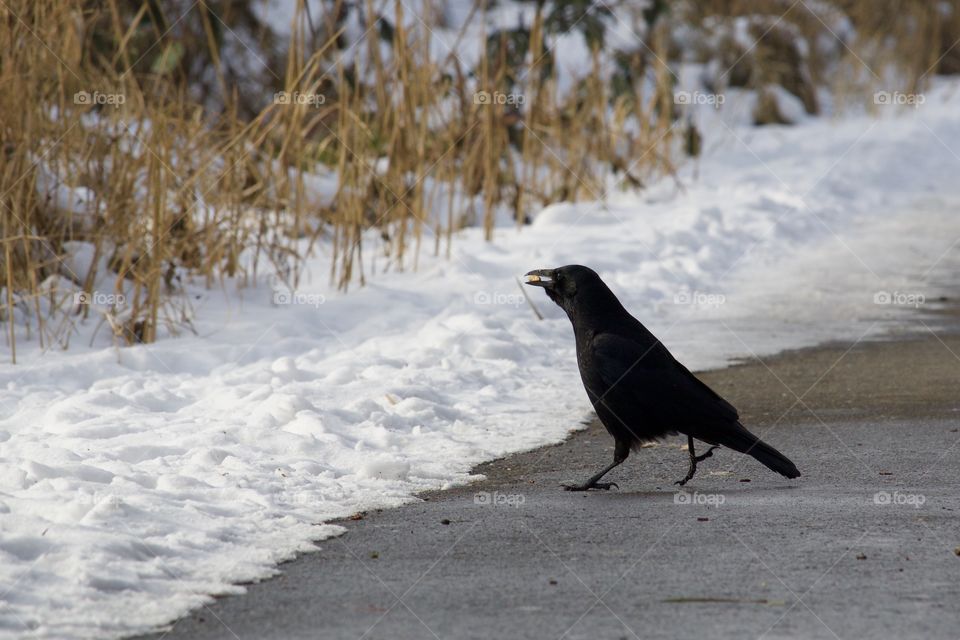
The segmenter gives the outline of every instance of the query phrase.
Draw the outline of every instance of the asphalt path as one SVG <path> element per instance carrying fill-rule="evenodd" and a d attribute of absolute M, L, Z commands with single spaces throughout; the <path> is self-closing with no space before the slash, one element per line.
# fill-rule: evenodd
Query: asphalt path
<path fill-rule="evenodd" d="M 282 565 L 279 576 L 247 587 L 247 594 L 215 600 L 151 639 L 247 639 L 566 638 L 960 638 L 960 341 L 952 316 L 919 322 L 916 333 L 877 342 L 832 345 L 750 362 L 700 376 L 740 409 L 744 424 L 794 460 L 804 475 L 791 482 L 734 451 L 719 449 L 682 493 L 672 483 L 686 473 L 685 440 L 676 437 L 637 452 L 608 476 L 620 489 L 585 493 L 563 492 L 560 483 L 582 480 L 612 460 L 612 441 L 598 424 L 576 433 L 562 444 L 512 456 L 477 467 L 486 479 L 471 486 L 423 495 L 421 502 L 344 521 L 346 535 L 319 543 L 317 551 Z"/>

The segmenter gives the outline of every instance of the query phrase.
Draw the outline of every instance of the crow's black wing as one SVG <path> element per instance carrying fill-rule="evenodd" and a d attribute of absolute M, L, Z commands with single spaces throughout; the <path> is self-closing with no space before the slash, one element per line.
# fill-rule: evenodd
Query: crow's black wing
<path fill-rule="evenodd" d="M 708 443 L 722 445 L 752 456 L 771 469 L 789 478 L 800 477 L 800 472 L 792 462 L 777 450 L 757 438 L 739 423 L 737 410 L 675 360 L 663 345 L 657 342 L 644 346 L 622 336 L 604 333 L 593 337 L 587 358 L 590 382 L 586 385 L 598 414 L 614 436 L 634 444 L 678 431 Z"/>
<path fill-rule="evenodd" d="M 595 404 L 601 404 L 613 414 L 616 420 L 644 433 L 680 431 L 710 443 L 721 435 L 727 425 L 737 425 L 738 411 L 675 360 L 663 345 L 644 346 L 619 335 L 603 333 L 594 337 L 590 344 L 589 362 L 594 390 L 590 395 Z"/>

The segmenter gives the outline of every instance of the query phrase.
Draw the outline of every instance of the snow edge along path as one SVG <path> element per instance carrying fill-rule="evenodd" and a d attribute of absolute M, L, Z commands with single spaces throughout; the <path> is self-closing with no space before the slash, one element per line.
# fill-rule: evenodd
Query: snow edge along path
<path fill-rule="evenodd" d="M 884 287 L 887 273 L 910 286 L 921 286 L 923 278 L 905 276 L 902 255 L 928 266 L 960 235 L 960 222 L 936 213 L 960 195 L 954 176 L 960 163 L 945 141 L 960 141 L 960 118 L 951 93 L 928 94 L 925 108 L 893 117 L 811 121 L 794 128 L 729 129 L 726 143 L 703 160 L 698 181 L 685 174 L 686 194 L 675 194 L 672 181 L 663 181 L 639 196 L 614 192 L 605 204 L 559 204 L 547 208 L 524 230 L 500 229 L 492 245 L 475 228 L 458 235 L 451 262 L 422 258 L 420 272 L 379 276 L 367 287 L 344 296 L 323 287 L 306 287 L 286 305 L 273 305 L 267 287 L 229 297 L 199 289 L 199 334 L 128 349 L 85 349 L 80 339 L 67 353 L 21 352 L 21 365 L 0 367 L 0 634 L 21 637 L 93 638 L 138 633 L 169 622 L 217 594 L 243 592 L 238 583 L 270 576 L 278 563 L 343 529 L 321 523 L 365 509 L 403 505 L 418 491 L 469 482 L 471 468 L 481 461 L 561 440 L 590 409 L 578 378 L 569 325 L 558 308 L 531 292 L 546 321 L 535 321 L 514 280 L 528 269 L 578 262 L 594 266 L 634 312 L 694 370 L 723 364 L 732 357 L 822 341 L 819 325 L 860 335 L 878 312 L 864 292 Z M 832 304 L 816 306 L 795 287 L 811 279 L 810 259 L 843 268 L 851 277 L 823 279 Z M 819 316 L 791 333 L 790 320 L 813 304 Z M 797 290 L 771 312 L 767 294 L 785 286 Z M 724 304 L 683 302 L 704 292 L 722 295 Z M 739 342 L 715 327 L 736 326 Z M 326 273 L 326 257 L 313 263 L 313 273 Z M 933 198 L 929 210 L 912 208 L 920 200 Z"/>

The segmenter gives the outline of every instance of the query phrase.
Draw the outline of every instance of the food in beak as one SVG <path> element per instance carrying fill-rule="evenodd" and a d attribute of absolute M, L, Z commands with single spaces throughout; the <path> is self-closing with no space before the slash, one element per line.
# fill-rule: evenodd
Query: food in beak
<path fill-rule="evenodd" d="M 525 281 L 527 285 L 544 286 L 552 285 L 554 281 L 550 270 L 535 270 L 525 274 Z"/>

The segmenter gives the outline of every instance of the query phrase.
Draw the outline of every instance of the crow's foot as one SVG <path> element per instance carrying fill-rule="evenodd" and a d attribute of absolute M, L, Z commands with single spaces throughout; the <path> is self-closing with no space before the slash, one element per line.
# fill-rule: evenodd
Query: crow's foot
<path fill-rule="evenodd" d="M 697 463 L 702 461 L 712 456 L 713 450 L 718 448 L 718 446 L 712 446 L 704 453 L 698 456 L 692 454 L 693 450 L 691 441 L 691 446 L 689 450 L 691 452 L 690 459 L 690 464 L 686 476 L 681 480 L 676 481 L 674 484 L 681 486 L 683 486 L 694 477 L 697 469 Z"/>

